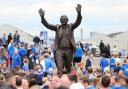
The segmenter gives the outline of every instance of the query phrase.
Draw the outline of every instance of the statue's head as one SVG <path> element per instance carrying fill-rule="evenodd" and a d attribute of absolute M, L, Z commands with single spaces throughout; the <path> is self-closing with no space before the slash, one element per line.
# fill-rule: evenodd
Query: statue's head
<path fill-rule="evenodd" d="M 60 21 L 62 25 L 66 25 L 68 21 L 68 17 L 66 15 L 62 15 L 60 18 Z"/>

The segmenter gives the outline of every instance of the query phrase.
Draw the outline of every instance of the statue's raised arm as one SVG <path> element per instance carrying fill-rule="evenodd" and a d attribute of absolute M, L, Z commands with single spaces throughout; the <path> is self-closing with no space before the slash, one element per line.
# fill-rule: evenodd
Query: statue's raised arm
<path fill-rule="evenodd" d="M 43 21 L 41 21 L 44 26 L 51 30 L 52 30 L 56 31 L 57 27 L 57 25 L 53 25 L 48 23 L 44 17 L 45 13 L 45 12 L 41 7 L 38 12 L 41 17 L 41 20 Z"/>
<path fill-rule="evenodd" d="M 77 28 L 80 24 L 82 19 L 81 12 L 81 5 L 79 4 L 78 3 L 76 9 L 77 13 L 77 17 L 76 21 L 72 24 L 72 29 L 73 29 Z"/>

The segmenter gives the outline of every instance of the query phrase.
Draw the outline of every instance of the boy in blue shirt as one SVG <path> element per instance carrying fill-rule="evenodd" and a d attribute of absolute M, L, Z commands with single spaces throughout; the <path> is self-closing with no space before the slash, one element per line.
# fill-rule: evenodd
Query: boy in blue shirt
<path fill-rule="evenodd" d="M 121 69 L 127 78 L 128 78 L 128 59 L 126 59 L 126 63 L 124 65 L 123 63 Z"/>
<path fill-rule="evenodd" d="M 116 61 L 113 53 L 112 56 L 110 59 L 110 69 L 114 69 L 115 71 L 116 65 Z"/>
<path fill-rule="evenodd" d="M 109 66 L 108 58 L 105 58 L 103 55 L 103 58 L 102 56 L 100 60 L 100 64 L 102 71 L 103 72 L 104 72 L 104 68 L 108 66 Z"/>

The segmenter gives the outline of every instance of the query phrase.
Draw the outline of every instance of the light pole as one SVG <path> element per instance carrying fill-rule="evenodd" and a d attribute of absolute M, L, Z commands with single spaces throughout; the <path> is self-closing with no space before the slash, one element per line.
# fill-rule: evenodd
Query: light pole
<path fill-rule="evenodd" d="M 81 27 L 81 42 L 83 39 L 83 29 Z"/>

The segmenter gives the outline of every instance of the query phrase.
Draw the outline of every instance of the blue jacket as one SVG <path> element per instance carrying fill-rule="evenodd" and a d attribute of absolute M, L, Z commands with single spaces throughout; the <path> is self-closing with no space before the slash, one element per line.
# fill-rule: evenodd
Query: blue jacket
<path fill-rule="evenodd" d="M 30 49 L 34 54 L 36 52 L 36 48 L 34 47 L 30 48 Z"/>
<path fill-rule="evenodd" d="M 100 61 L 100 65 L 103 72 L 105 70 L 103 69 L 109 65 L 108 58 L 101 57 Z"/>
<path fill-rule="evenodd" d="M 82 57 L 82 48 L 78 47 L 75 49 L 74 57 Z"/>
<path fill-rule="evenodd" d="M 7 50 L 9 54 L 10 58 L 12 58 L 14 53 L 14 46 L 11 44 L 10 43 L 7 49 Z"/>
<path fill-rule="evenodd" d="M 116 68 L 115 59 L 116 58 L 112 57 L 110 59 L 110 68 L 116 69 L 114 68 Z"/>
<path fill-rule="evenodd" d="M 49 70 L 49 68 L 53 68 L 54 66 L 54 65 L 53 61 L 49 58 L 45 58 L 44 60 L 45 64 L 45 72 L 48 72 Z"/>
<path fill-rule="evenodd" d="M 124 72 L 125 76 L 127 76 L 128 78 L 128 66 L 126 64 L 122 64 L 121 68 Z"/>
<path fill-rule="evenodd" d="M 21 56 L 23 56 L 27 55 L 27 50 L 24 48 L 19 48 L 19 50 L 18 51 Z"/>
<path fill-rule="evenodd" d="M 21 66 L 21 56 L 18 54 L 14 55 L 14 56 L 12 64 L 12 67 L 15 68 L 17 66 Z"/>

